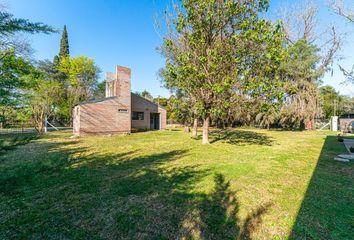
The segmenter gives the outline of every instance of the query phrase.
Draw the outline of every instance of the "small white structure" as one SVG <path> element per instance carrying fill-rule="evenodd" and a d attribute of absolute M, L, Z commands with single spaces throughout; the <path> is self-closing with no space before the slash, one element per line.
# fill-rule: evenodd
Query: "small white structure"
<path fill-rule="evenodd" d="M 330 130 L 333 131 L 338 131 L 338 116 L 333 116 L 331 117 Z"/>

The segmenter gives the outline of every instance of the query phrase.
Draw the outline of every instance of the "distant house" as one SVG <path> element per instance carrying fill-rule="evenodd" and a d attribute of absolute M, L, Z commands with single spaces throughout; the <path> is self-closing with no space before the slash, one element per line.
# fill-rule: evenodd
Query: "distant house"
<path fill-rule="evenodd" d="M 111 73 L 107 73 L 106 84 L 106 98 L 101 100 L 97 100 L 81 104 L 75 107 L 73 114 L 73 133 L 78 136 L 87 135 L 112 134 L 129 133 L 135 130 L 160 130 L 166 128 L 166 110 L 157 104 L 142 97 L 135 94 L 131 93 L 131 70 L 125 67 L 117 66 L 115 74 Z"/>
<path fill-rule="evenodd" d="M 354 111 L 353 111 L 351 112 L 350 112 L 343 114 L 339 117 L 339 129 L 340 131 L 344 131 L 344 132 L 348 131 L 349 124 L 353 121 L 354 121 Z"/>

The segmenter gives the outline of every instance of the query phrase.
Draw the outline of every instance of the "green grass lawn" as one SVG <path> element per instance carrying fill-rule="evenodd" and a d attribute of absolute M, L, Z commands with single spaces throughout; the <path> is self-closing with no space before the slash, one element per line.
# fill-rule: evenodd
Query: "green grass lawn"
<path fill-rule="evenodd" d="M 51 133 L 42 138 L 31 140 L 0 152 L 0 239 L 217 239 L 354 239 L 354 164 L 332 161 L 335 155 L 344 151 L 344 147 L 328 132 L 295 132 L 242 129 L 226 132 L 214 130 L 212 144 L 206 146 L 181 131 L 168 131 L 137 133 L 128 136 L 94 137 L 70 139 L 71 133 Z"/>

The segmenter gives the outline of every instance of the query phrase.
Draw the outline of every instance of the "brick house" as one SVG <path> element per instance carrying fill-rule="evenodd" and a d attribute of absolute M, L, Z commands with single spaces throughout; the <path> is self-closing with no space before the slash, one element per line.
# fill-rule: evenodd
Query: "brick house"
<path fill-rule="evenodd" d="M 353 121 L 354 121 L 354 111 L 350 112 L 344 114 L 339 117 L 339 131 L 346 132 L 350 129 L 348 129 L 350 123 Z"/>
<path fill-rule="evenodd" d="M 166 110 L 157 104 L 133 93 L 131 93 L 131 70 L 125 67 L 117 66 L 115 74 L 111 73 L 107 73 L 106 78 L 106 98 L 101 100 L 96 100 L 80 104 L 74 108 L 73 115 L 73 131 L 76 136 L 88 135 L 113 134 L 130 133 L 135 130 L 160 130 L 166 128 Z"/>

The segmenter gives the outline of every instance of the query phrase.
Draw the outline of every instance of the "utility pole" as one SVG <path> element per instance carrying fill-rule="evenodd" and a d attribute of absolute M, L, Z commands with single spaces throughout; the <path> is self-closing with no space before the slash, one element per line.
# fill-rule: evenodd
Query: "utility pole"
<path fill-rule="evenodd" d="M 336 110 L 337 106 L 337 101 L 338 100 L 334 99 L 334 106 L 333 111 L 334 109 L 334 115 L 332 116 L 336 116 L 336 112 L 337 108 Z"/>

